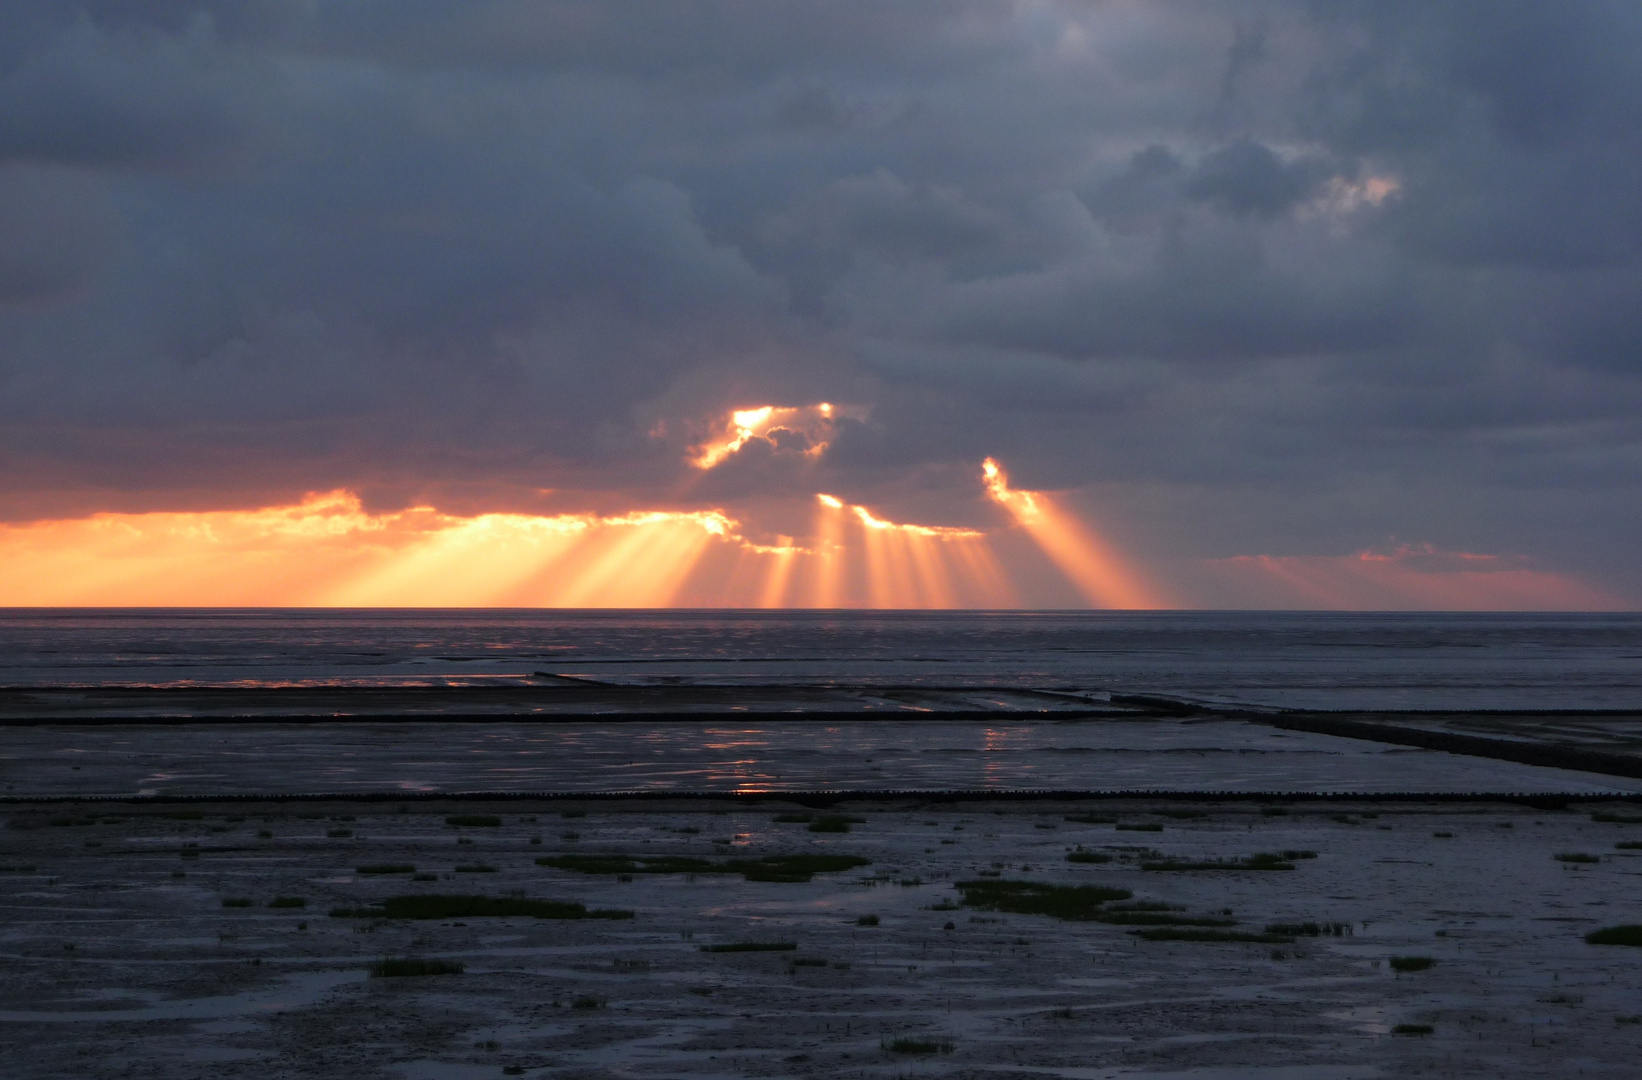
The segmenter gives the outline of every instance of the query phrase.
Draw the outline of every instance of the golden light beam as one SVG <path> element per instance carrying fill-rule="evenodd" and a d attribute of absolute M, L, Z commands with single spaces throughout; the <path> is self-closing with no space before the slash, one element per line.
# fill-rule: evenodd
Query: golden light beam
<path fill-rule="evenodd" d="M 814 528 L 816 541 L 812 564 L 810 597 L 813 606 L 824 609 L 837 608 L 842 604 L 843 501 L 822 492 L 816 496 L 818 506 Z"/>
<path fill-rule="evenodd" d="M 943 607 L 963 604 L 1007 607 L 1014 595 L 983 535 L 977 531 L 891 522 L 828 494 L 817 495 L 813 534 L 804 545 L 785 535 L 772 544 L 755 543 L 722 511 L 645 511 L 616 516 L 489 514 L 461 518 L 423 507 L 383 514 L 366 513 L 356 495 L 343 491 L 308 496 L 296 505 L 240 511 L 98 515 L 85 519 L 0 526 L 0 605 L 311 606 L 668 606 L 683 602 L 699 606 Z"/>
<path fill-rule="evenodd" d="M 1043 492 L 1011 489 L 1002 467 L 990 456 L 982 464 L 982 476 L 990 496 L 1007 510 L 1090 603 L 1098 607 L 1123 608 L 1154 608 L 1162 606 L 1151 587 L 1095 534 Z"/>
<path fill-rule="evenodd" d="M 322 604 L 341 606 L 464 606 L 515 603 L 521 590 L 542 565 L 556 562 L 583 540 L 593 526 L 588 519 L 572 517 L 541 518 L 518 515 L 484 515 L 432 533 L 371 570 L 331 590 L 322 597 Z"/>
<path fill-rule="evenodd" d="M 758 598 L 758 606 L 762 608 L 778 608 L 785 605 L 794 568 L 798 560 L 799 549 L 792 545 L 792 538 L 782 535 L 780 546 L 768 552 L 765 557 L 768 565 L 764 582 Z"/>

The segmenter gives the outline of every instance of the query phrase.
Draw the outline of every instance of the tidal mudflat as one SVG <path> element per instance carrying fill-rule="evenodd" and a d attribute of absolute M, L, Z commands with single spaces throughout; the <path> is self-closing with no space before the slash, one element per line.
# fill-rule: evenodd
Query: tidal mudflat
<path fill-rule="evenodd" d="M 1551 792 L 1592 794 L 1642 792 L 1642 779 L 1539 766 L 1231 720 L 1182 718 L 1050 720 L 1001 715 L 983 720 L 888 721 L 854 718 L 751 722 L 730 717 L 660 723 L 626 717 L 547 723 L 524 720 L 285 724 L 264 722 L 114 726 L 48 725 L 8 728 L 0 753 L 0 795 L 42 797 L 215 795 L 227 792 L 264 795 L 537 792 L 804 790 L 1036 790 L 1392 793 Z"/>
<path fill-rule="evenodd" d="M 189 803 L 95 801 L 6 806 L 0 831 L 1 1019 L 9 1077 L 859 1077 L 1279 1078 L 1631 1076 L 1642 1057 L 1642 948 L 1586 942 L 1592 931 L 1642 922 L 1642 806 L 1577 802 L 1560 809 L 1508 803 L 1111 800 L 935 803 L 909 798 L 805 807 L 793 802 L 480 801 Z"/>

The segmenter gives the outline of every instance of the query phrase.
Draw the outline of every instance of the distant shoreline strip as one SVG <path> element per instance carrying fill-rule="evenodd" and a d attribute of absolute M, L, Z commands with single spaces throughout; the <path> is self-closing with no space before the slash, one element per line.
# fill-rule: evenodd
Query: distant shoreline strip
<path fill-rule="evenodd" d="M 849 803 L 903 803 L 917 805 L 973 802 L 1024 803 L 1145 801 L 1150 802 L 1233 802 L 1285 806 L 1293 804 L 1406 803 L 1510 804 L 1555 811 L 1576 804 L 1624 802 L 1642 805 L 1642 793 L 1494 792 L 1331 792 L 1195 790 L 977 789 L 775 790 L 771 791 L 649 790 L 581 792 L 523 791 L 357 792 L 126 795 L 49 795 L 0 797 L 0 806 L 37 806 L 81 803 L 141 805 L 295 803 L 438 803 L 442 802 L 545 803 L 646 803 L 729 804 L 739 806 L 785 803 L 821 809 Z"/>

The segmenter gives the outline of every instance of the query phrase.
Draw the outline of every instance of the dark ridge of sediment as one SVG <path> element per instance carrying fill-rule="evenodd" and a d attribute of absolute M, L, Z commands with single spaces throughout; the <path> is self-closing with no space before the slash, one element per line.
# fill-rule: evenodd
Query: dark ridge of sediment
<path fill-rule="evenodd" d="M 614 685 L 565 676 L 535 684 L 431 686 L 0 686 L 0 725 L 233 723 L 259 720 L 278 723 L 359 722 L 671 722 L 731 717 L 746 721 L 889 716 L 899 719 L 970 719 L 997 716 L 1088 718 L 1178 715 L 1181 706 L 1171 701 L 1156 705 L 1112 703 L 1071 693 L 1036 688 L 817 684 L 733 686 L 693 685 Z"/>
<path fill-rule="evenodd" d="M 1629 754 L 1579 748 L 1548 743 L 1502 739 L 1396 725 L 1337 716 L 1301 713 L 1262 714 L 1238 717 L 1278 728 L 1508 761 L 1516 763 L 1632 778 L 1642 778 L 1642 758 Z M 1537 716 L 1553 715 L 1536 711 Z"/>
<path fill-rule="evenodd" d="M 22 807 L 73 804 L 118 805 L 186 805 L 279 803 L 420 804 L 449 803 L 645 803 L 727 804 L 735 807 L 786 803 L 820 810 L 855 803 L 893 803 L 908 806 L 977 802 L 988 803 L 1119 802 L 1256 803 L 1266 805 L 1378 803 L 1507 804 L 1554 812 L 1573 805 L 1612 803 L 1642 804 L 1642 793 L 1610 792 L 1327 792 L 1183 790 L 981 789 L 776 790 L 758 791 L 668 790 L 647 789 L 628 791 L 562 792 L 515 791 L 246 793 L 240 794 L 91 795 L 0 796 L 0 806 Z"/>
<path fill-rule="evenodd" d="M 1177 714 L 1133 709 L 1076 709 L 991 711 L 980 709 L 898 709 L 886 707 L 873 709 L 813 709 L 777 711 L 729 710 L 706 711 L 501 713 L 382 713 L 182 715 L 98 716 L 55 715 L 0 718 L 0 730 L 9 727 L 189 726 L 363 724 L 514 724 L 743 723 L 877 721 L 917 722 L 938 721 L 982 721 L 986 722 L 1109 719 L 1157 719 Z"/>

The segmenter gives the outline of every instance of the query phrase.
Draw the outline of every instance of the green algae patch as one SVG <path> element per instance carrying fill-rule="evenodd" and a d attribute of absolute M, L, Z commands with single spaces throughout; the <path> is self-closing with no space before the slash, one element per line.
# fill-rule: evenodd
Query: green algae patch
<path fill-rule="evenodd" d="M 787 883 L 809 882 L 814 874 L 840 871 L 870 864 L 870 860 L 856 856 L 815 854 L 720 860 L 682 856 L 568 855 L 539 857 L 535 861 L 538 865 L 586 874 L 740 874 L 748 881 Z"/>
<path fill-rule="evenodd" d="M 465 970 L 461 963 L 443 960 L 414 958 L 395 958 L 382 960 L 369 965 L 368 971 L 372 977 L 402 977 L 459 974 Z"/>
<path fill-rule="evenodd" d="M 1616 945 L 1642 947 L 1642 925 L 1621 925 L 1597 930 L 1585 935 L 1585 942 L 1595 945 Z"/>
<path fill-rule="evenodd" d="M 1268 924 L 1265 928 L 1267 933 L 1286 935 L 1294 937 L 1349 936 L 1353 933 L 1351 924 L 1343 922 L 1322 922 L 1309 921 L 1298 923 L 1278 923 Z"/>
<path fill-rule="evenodd" d="M 1171 858 L 1143 861 L 1140 868 L 1145 871 L 1169 872 L 1248 870 L 1253 871 L 1291 871 L 1295 868 L 1293 860 L 1315 857 L 1315 853 L 1285 852 L 1280 854 L 1268 853 L 1259 853 L 1238 859 L 1189 860 Z"/>
<path fill-rule="evenodd" d="M 1292 943 L 1294 938 L 1278 934 L 1234 931 L 1184 926 L 1166 926 L 1128 931 L 1133 935 L 1147 941 L 1171 941 L 1221 943 L 1252 943 L 1285 944 Z"/>
<path fill-rule="evenodd" d="M 963 895 L 963 905 L 979 909 L 1024 914 L 1042 914 L 1069 921 L 1104 921 L 1101 905 L 1113 901 L 1130 899 L 1130 890 L 1100 886 L 1060 886 L 1024 881 L 987 879 L 957 882 L 956 886 Z"/>
<path fill-rule="evenodd" d="M 1185 916 L 1158 912 L 1108 909 L 1096 917 L 1094 921 L 1115 925 L 1142 926 L 1230 927 L 1236 924 L 1236 920 L 1230 918 L 1199 916 Z"/>
<path fill-rule="evenodd" d="M 834 833 L 848 833 L 852 825 L 867 823 L 865 818 L 841 815 L 824 815 L 809 823 L 807 830 L 811 832 Z"/>
<path fill-rule="evenodd" d="M 330 916 L 346 918 L 414 919 L 426 920 L 483 917 L 532 917 L 540 919 L 626 919 L 634 917 L 633 911 L 616 909 L 588 910 L 583 903 L 465 895 L 427 894 L 389 897 L 372 907 L 331 909 Z"/>

